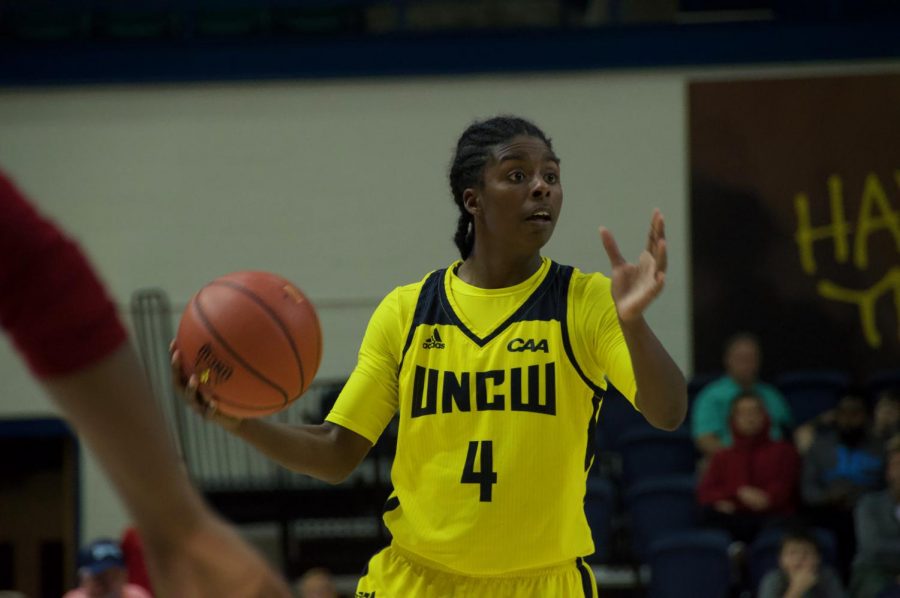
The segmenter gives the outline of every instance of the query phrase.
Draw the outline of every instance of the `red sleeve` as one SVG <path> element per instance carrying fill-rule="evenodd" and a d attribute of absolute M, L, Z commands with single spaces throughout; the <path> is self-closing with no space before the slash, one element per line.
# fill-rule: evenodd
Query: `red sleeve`
<path fill-rule="evenodd" d="M 730 488 L 725 475 L 727 467 L 726 455 L 724 451 L 719 451 L 713 455 L 706 471 L 702 477 L 698 489 L 698 500 L 701 505 L 706 506 L 710 506 L 721 500 L 731 500 L 735 499 L 734 490 Z"/>
<path fill-rule="evenodd" d="M 33 208 L 7 177 L 0 173 L 0 297 L 0 324 L 11 336 L 14 344 L 36 376 L 46 377 L 71 373 L 94 363 L 118 348 L 126 340 L 126 332 L 107 293 L 79 247 Z"/>

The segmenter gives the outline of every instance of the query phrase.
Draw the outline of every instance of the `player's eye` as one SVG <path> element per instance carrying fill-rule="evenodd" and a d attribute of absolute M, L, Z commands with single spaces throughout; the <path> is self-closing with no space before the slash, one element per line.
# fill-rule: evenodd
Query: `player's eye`
<path fill-rule="evenodd" d="M 516 170 L 509 173 L 508 178 L 512 181 L 517 183 L 525 181 L 526 177 L 524 172 L 520 170 Z"/>
<path fill-rule="evenodd" d="M 553 172 L 552 172 L 545 174 L 545 181 L 549 184 L 555 184 L 560 181 L 559 180 L 559 175 Z"/>

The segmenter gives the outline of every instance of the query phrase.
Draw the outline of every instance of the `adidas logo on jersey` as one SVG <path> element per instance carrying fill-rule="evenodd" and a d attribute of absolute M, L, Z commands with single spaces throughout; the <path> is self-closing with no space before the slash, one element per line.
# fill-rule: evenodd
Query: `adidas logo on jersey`
<path fill-rule="evenodd" d="M 444 349 L 446 345 L 442 340 L 437 328 L 433 328 L 433 333 L 423 344 L 423 349 Z"/>
<path fill-rule="evenodd" d="M 356 594 L 356 598 L 376 598 L 376 591 L 370 592 L 358 591 Z"/>

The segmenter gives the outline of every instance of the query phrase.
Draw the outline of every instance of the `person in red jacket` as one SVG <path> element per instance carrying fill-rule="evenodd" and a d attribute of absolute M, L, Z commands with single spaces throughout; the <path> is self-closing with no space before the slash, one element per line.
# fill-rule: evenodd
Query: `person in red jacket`
<path fill-rule="evenodd" d="M 144 551 L 143 544 L 139 534 L 135 527 L 129 527 L 124 530 L 120 543 L 124 558 L 127 571 L 128 582 L 143 588 L 152 596 L 153 592 L 152 586 L 148 572 Z"/>
<path fill-rule="evenodd" d="M 698 489 L 698 499 L 704 509 L 703 518 L 707 526 L 722 528 L 730 532 L 734 540 L 749 543 L 762 528 L 793 513 L 796 505 L 796 492 L 800 468 L 799 456 L 793 446 L 785 441 L 773 441 L 769 436 L 770 420 L 761 399 L 753 393 L 744 393 L 732 403 L 729 421 L 734 441 L 733 445 L 715 454 L 701 480 Z"/>

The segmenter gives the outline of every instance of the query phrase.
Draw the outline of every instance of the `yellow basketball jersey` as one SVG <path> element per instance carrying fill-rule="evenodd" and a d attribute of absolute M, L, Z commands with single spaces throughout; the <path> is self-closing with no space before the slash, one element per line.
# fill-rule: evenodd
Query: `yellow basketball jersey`
<path fill-rule="evenodd" d="M 436 270 L 416 286 L 418 292 L 399 294 L 399 300 L 415 303 L 397 308 L 407 327 L 397 356 L 395 408 L 399 416 L 397 451 L 392 470 L 393 490 L 383 518 L 398 546 L 447 569 L 471 575 L 499 575 L 566 562 L 595 551 L 583 509 L 587 473 L 593 459 L 593 435 L 606 384 L 595 355 L 588 373 L 576 357 L 571 335 L 579 326 L 569 321 L 575 294 L 571 280 L 585 275 L 550 261 L 542 280 L 506 320 L 479 336 L 463 322 L 450 293 L 450 270 Z M 342 395 L 328 419 L 372 438 L 373 434 L 364 414 L 353 412 L 367 408 L 361 399 Z M 359 379 L 372 376 L 354 372 L 347 395 L 361 395 Z M 606 295 L 598 299 L 612 305 L 607 279 L 602 278 Z"/>

